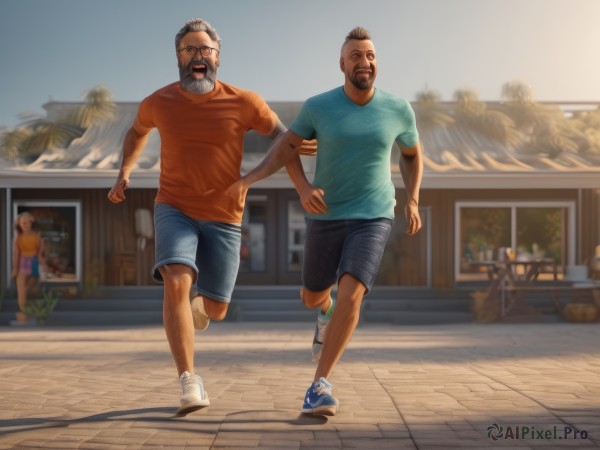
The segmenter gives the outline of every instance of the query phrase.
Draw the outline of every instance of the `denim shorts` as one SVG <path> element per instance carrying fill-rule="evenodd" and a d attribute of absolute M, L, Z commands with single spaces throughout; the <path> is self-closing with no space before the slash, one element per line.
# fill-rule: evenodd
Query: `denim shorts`
<path fill-rule="evenodd" d="M 303 286 L 312 291 L 322 291 L 332 286 L 346 273 L 353 275 L 365 285 L 367 294 L 370 290 L 378 273 L 383 254 L 392 229 L 393 219 L 381 218 L 369 220 L 318 220 L 306 218 L 306 228 L 305 249 L 303 267 Z"/>
<path fill-rule="evenodd" d="M 185 215 L 177 209 L 167 204 L 156 204 L 154 210 L 155 242 L 156 263 L 152 269 L 153 279 L 158 282 L 164 282 L 158 268 L 162 266 L 172 264 L 182 264 L 188 266 L 194 270 L 197 276 L 196 285 L 200 294 L 215 300 L 229 303 L 237 277 L 240 261 L 241 229 L 240 225 L 225 223 L 195 220 Z"/>

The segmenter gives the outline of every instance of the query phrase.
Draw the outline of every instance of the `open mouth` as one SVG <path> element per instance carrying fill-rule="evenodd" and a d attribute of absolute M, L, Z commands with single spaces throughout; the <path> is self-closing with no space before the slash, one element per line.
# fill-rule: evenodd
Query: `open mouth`
<path fill-rule="evenodd" d="M 195 74 L 200 74 L 205 75 L 207 71 L 207 67 L 206 66 L 202 64 L 197 64 L 199 65 L 193 65 L 192 68 L 192 72 Z"/>

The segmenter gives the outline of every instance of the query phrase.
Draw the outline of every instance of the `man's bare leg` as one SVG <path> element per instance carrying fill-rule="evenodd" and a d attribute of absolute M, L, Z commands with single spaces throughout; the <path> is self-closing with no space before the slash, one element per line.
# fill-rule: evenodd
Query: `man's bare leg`
<path fill-rule="evenodd" d="M 187 266 L 179 264 L 163 266 L 159 269 L 164 282 L 163 323 L 173 358 L 179 375 L 186 371 L 194 374 L 194 340 L 195 332 L 193 326 L 189 297 L 190 288 L 195 275 L 193 270 Z"/>
<path fill-rule="evenodd" d="M 360 308 L 366 289 L 364 285 L 356 278 L 349 274 L 344 274 L 339 281 L 336 306 L 326 330 L 325 337 L 321 354 L 315 374 L 314 381 L 318 381 L 321 377 L 328 378 L 331 374 L 335 366 L 343 353 L 355 330 L 359 320 L 360 312 Z"/>
<path fill-rule="evenodd" d="M 327 380 L 344 351 L 353 334 L 359 319 L 360 307 L 366 288 L 360 281 L 350 274 L 344 274 L 339 281 L 336 306 L 325 330 L 325 336 L 321 354 L 312 385 L 308 388 L 301 411 L 305 413 L 325 415 L 333 415 L 337 413 L 339 403 L 332 393 L 332 385 Z M 303 302 L 306 306 L 319 307 L 323 311 L 329 303 L 331 288 L 324 291 L 317 292 L 304 289 L 301 292 Z"/>
<path fill-rule="evenodd" d="M 209 406 L 210 402 L 201 377 L 194 371 L 194 358 L 195 334 L 189 298 L 190 289 L 195 275 L 192 269 L 187 266 L 179 264 L 164 266 L 159 269 L 164 281 L 163 323 L 173 358 L 179 375 L 179 379 L 182 389 L 182 395 L 176 415 L 182 416 L 199 409 Z"/>

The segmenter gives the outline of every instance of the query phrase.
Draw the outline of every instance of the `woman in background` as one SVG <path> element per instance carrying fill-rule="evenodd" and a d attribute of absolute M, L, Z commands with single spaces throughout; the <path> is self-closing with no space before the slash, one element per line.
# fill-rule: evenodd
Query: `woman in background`
<path fill-rule="evenodd" d="M 25 312 L 27 304 L 28 292 L 39 280 L 39 265 L 43 261 L 44 249 L 44 243 L 42 238 L 40 232 L 35 229 L 35 218 L 28 212 L 23 212 L 17 216 L 16 223 L 16 232 L 13 249 L 13 264 L 12 277 L 16 279 L 18 303 L 20 311 L 16 314 L 18 322 L 25 323 L 28 319 Z"/>

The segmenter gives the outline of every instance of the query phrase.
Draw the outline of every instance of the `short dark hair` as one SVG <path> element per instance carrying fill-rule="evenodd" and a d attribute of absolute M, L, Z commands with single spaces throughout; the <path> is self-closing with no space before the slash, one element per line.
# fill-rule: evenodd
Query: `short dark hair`
<path fill-rule="evenodd" d="M 371 34 L 366 28 L 360 26 L 356 26 L 358 27 L 353 28 L 348 34 L 345 39 L 345 43 L 351 40 L 370 40 L 372 39 Z"/>
<path fill-rule="evenodd" d="M 221 39 L 218 33 L 214 27 L 212 27 L 210 23 L 202 19 L 194 18 L 187 21 L 184 25 L 178 32 L 175 37 L 175 46 L 178 50 L 180 42 L 184 35 L 190 32 L 195 32 L 199 31 L 206 32 L 212 41 L 217 43 L 218 48 L 220 51 L 221 43 Z"/>

